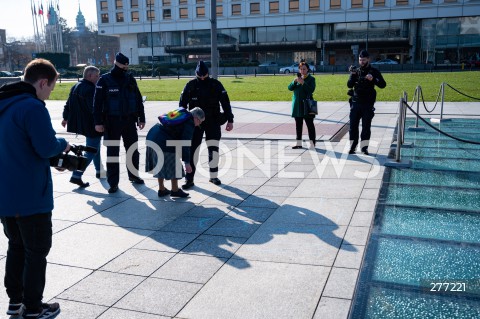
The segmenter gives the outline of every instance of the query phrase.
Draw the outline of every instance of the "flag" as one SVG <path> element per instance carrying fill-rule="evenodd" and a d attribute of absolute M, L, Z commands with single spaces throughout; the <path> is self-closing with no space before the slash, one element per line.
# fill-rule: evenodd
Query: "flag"
<path fill-rule="evenodd" d="M 42 15 L 43 15 L 43 4 L 41 4 L 39 8 L 39 13 L 37 14 Z"/>
<path fill-rule="evenodd" d="M 36 15 L 36 11 L 37 13 L 35 3 L 34 5 L 34 10 L 33 8 L 34 12 L 34 15 Z"/>

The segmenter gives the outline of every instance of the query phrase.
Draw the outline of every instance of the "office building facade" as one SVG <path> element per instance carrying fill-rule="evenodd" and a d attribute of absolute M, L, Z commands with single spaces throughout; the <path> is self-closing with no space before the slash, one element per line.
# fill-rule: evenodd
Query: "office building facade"
<path fill-rule="evenodd" d="M 480 0 L 256 0 L 216 0 L 217 38 L 220 60 L 229 62 L 274 61 L 281 65 L 303 60 L 320 65 L 347 65 L 355 60 L 355 55 L 359 50 L 368 48 L 374 60 L 389 58 L 402 63 L 460 63 L 466 60 L 480 60 Z M 130 57 L 133 64 L 149 62 L 162 63 L 191 62 L 201 59 L 210 60 L 210 1 L 200 0 L 97 0 L 98 29 L 100 34 L 120 36 L 120 50 Z"/>

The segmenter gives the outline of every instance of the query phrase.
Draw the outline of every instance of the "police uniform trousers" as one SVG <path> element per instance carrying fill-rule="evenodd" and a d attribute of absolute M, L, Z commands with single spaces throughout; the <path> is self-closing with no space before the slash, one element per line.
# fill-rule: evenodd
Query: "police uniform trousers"
<path fill-rule="evenodd" d="M 186 181 L 193 181 L 196 170 L 196 163 L 197 163 L 200 151 L 199 146 L 201 145 L 204 134 L 207 142 L 209 163 L 210 178 L 216 178 L 218 175 L 219 153 L 219 142 L 221 138 L 221 127 L 215 120 L 210 122 L 207 118 L 200 126 L 195 127 L 192 139 L 191 149 L 190 156 L 190 164 L 192 168 L 192 172 L 186 174 Z"/>
<path fill-rule="evenodd" d="M 355 150 L 358 144 L 359 132 L 359 123 L 362 119 L 362 131 L 360 137 L 362 142 L 361 145 L 362 150 L 368 148 L 368 141 L 370 140 L 371 132 L 371 123 L 374 116 L 374 110 L 373 104 L 368 103 L 356 102 L 351 102 L 350 115 L 350 125 L 349 134 L 351 145 L 351 150 Z"/>
<path fill-rule="evenodd" d="M 123 140 L 124 147 L 127 153 L 126 164 L 129 178 L 136 176 L 138 176 L 139 162 L 139 157 L 138 146 L 134 145 L 138 141 L 138 137 L 136 123 L 136 117 L 132 115 L 128 116 L 107 116 L 107 121 L 104 140 L 110 142 L 107 146 L 107 180 L 110 186 L 117 186 L 119 182 L 120 170 L 119 164 L 120 138 L 124 139 Z M 136 149 L 130 157 L 128 150 L 133 144 Z M 115 145 L 110 146 L 110 145 L 115 140 Z"/>

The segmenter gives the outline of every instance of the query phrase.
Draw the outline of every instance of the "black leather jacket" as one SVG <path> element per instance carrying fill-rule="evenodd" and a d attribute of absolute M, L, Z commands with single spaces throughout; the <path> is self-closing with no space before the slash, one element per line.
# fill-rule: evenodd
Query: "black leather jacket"
<path fill-rule="evenodd" d="M 379 70 L 375 68 L 368 64 L 367 66 L 359 68 L 357 72 L 353 74 L 350 74 L 347 84 L 347 88 L 353 88 L 354 94 L 352 98 L 352 102 L 358 102 L 368 104 L 374 104 L 376 100 L 376 96 L 375 85 L 381 88 L 386 88 L 386 83 L 382 75 Z M 366 80 L 364 76 L 370 74 L 374 77 L 372 81 Z"/>

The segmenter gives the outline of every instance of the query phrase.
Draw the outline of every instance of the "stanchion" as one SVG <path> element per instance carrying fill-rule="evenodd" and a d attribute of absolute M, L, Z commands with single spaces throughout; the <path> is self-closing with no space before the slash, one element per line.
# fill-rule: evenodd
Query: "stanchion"
<path fill-rule="evenodd" d="M 445 86 L 445 82 L 442 82 L 441 87 L 441 106 L 440 117 L 439 119 L 433 118 L 431 118 L 431 122 L 434 123 L 439 123 L 447 121 L 449 121 L 452 119 L 443 119 L 444 105 Z"/>
<path fill-rule="evenodd" d="M 404 137 L 406 118 L 406 107 L 403 105 L 399 107 L 399 112 L 403 112 L 403 117 L 402 134 L 400 135 L 401 143 L 402 147 L 407 148 L 411 148 L 415 145 L 414 144 L 413 142 L 406 142 L 404 141 Z M 403 94 L 403 98 L 402 100 L 406 103 L 407 100 L 408 102 L 408 97 L 406 92 L 404 90 Z M 392 148 L 397 146 L 398 140 L 399 140 L 397 137 L 397 143 L 392 143 L 391 146 Z"/>
<path fill-rule="evenodd" d="M 401 150 L 404 133 L 404 128 L 406 116 L 406 108 L 403 96 L 400 100 L 399 109 L 399 116 L 397 126 L 397 139 L 395 155 L 395 159 L 393 160 L 386 161 L 384 165 L 388 167 L 402 167 L 406 168 L 411 167 L 413 161 L 409 160 L 401 160 Z"/>
<path fill-rule="evenodd" d="M 417 114 L 414 127 L 409 127 L 408 130 L 411 131 L 417 132 L 421 132 L 425 131 L 425 128 L 423 127 L 419 127 L 419 114 L 420 97 L 423 95 L 421 94 L 422 90 L 420 84 L 416 89 L 415 92 L 414 96 L 415 96 L 417 104 L 416 112 Z"/>

